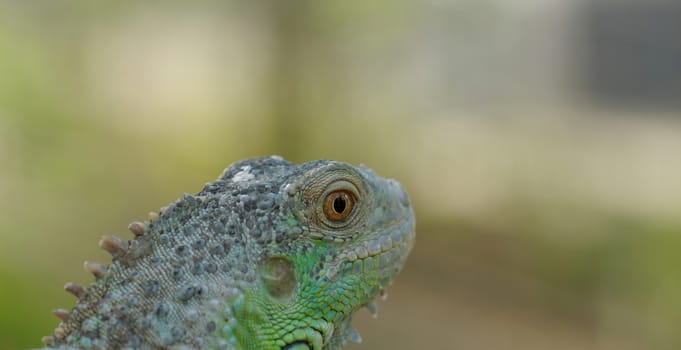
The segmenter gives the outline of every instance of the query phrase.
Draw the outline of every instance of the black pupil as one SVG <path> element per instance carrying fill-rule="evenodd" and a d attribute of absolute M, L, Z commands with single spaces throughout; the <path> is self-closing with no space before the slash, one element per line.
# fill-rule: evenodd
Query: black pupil
<path fill-rule="evenodd" d="M 333 204 L 333 208 L 336 213 L 343 213 L 346 207 L 346 200 L 344 195 L 338 195 L 334 200 Z"/>

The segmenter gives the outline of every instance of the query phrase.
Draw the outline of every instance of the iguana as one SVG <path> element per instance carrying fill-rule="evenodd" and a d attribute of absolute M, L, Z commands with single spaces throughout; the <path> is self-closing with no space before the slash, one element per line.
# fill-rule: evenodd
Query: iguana
<path fill-rule="evenodd" d="M 351 324 L 353 313 L 364 306 L 376 313 L 375 300 L 398 274 L 414 244 L 415 220 L 408 196 L 398 182 L 381 178 L 365 166 L 355 167 L 341 162 L 322 160 L 296 165 L 276 156 L 242 160 L 229 166 L 215 182 L 208 183 L 197 195 L 186 195 L 154 214 L 146 222 L 134 222 L 128 227 L 135 238 L 126 241 L 112 236 L 103 236 L 99 246 L 112 254 L 112 262 L 106 265 L 85 261 L 85 267 L 97 280 L 86 288 L 69 282 L 64 288 L 79 299 L 70 311 L 59 309 L 52 312 L 62 320 L 52 335 L 42 338 L 46 348 L 77 349 L 232 349 L 326 350 L 341 349 L 347 341 L 358 342 L 362 339 Z"/>

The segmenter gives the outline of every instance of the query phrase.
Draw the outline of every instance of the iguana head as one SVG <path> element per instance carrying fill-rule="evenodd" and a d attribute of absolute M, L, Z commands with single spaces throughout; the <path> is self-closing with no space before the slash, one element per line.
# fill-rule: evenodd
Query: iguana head
<path fill-rule="evenodd" d="M 58 309 L 54 312 L 62 321 L 52 334 L 42 340 L 51 348 L 86 349 L 148 349 L 295 350 L 340 349 L 347 340 L 358 341 L 360 337 L 351 325 L 352 314 L 364 305 L 375 311 L 373 300 L 397 275 L 413 245 L 415 220 L 407 195 L 397 182 L 380 178 L 368 169 L 332 161 L 317 161 L 296 165 L 277 157 L 250 159 L 233 164 L 214 182 L 208 184 L 195 196 L 187 194 L 144 222 L 134 222 L 129 227 L 135 238 L 126 241 L 112 236 L 103 236 L 100 246 L 113 255 L 109 265 L 86 262 L 85 269 L 96 276 L 96 281 L 86 288 L 70 283 L 64 288 L 79 299 L 71 311 Z"/>
<path fill-rule="evenodd" d="M 359 335 L 351 325 L 352 314 L 364 305 L 375 313 L 374 299 L 390 284 L 402 267 L 414 243 L 415 219 L 407 194 L 398 182 L 381 178 L 369 169 L 332 161 L 316 161 L 302 165 L 281 183 L 275 201 L 280 207 L 279 221 L 274 232 L 294 233 L 280 239 L 275 238 L 262 251 L 258 261 L 256 282 L 248 289 L 234 295 L 225 312 L 228 320 L 223 326 L 222 336 L 236 348 L 251 349 L 307 349 L 312 350 L 339 349 L 348 341 L 360 341 Z"/>

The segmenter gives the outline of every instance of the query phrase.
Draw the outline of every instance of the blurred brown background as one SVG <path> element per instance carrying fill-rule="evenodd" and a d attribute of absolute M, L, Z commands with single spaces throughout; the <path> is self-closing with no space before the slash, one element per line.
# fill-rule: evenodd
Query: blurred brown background
<path fill-rule="evenodd" d="M 0 2 L 0 332 L 0 349 L 34 348 L 58 324 L 50 309 L 73 306 L 74 300 L 61 290 L 66 281 L 88 283 L 92 279 L 81 269 L 83 259 L 108 261 L 96 244 L 102 234 L 127 236 L 127 224 L 216 178 L 229 163 L 249 156 L 277 154 L 298 162 L 324 157 L 368 165 L 382 175 L 398 179 L 409 190 L 418 218 L 418 242 L 410 260 L 374 321 L 362 310 L 355 322 L 366 341 L 349 349 L 618 349 L 681 349 L 681 4 L 677 1 L 502 0 L 358 1 L 246 1 L 166 2 L 53 0 Z"/>

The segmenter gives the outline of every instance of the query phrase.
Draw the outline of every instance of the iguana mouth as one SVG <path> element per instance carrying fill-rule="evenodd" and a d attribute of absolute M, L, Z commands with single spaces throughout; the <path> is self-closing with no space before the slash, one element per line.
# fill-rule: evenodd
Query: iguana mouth
<path fill-rule="evenodd" d="M 414 233 L 407 228 L 403 227 L 395 227 L 387 230 L 381 233 L 373 240 L 361 242 L 353 249 L 342 255 L 338 263 L 327 271 L 327 277 L 331 280 L 337 278 L 340 272 L 344 270 L 356 274 L 374 272 L 378 272 L 380 277 L 380 288 L 384 287 L 397 275 L 413 245 L 413 239 Z"/>
<path fill-rule="evenodd" d="M 331 265 L 326 272 L 326 277 L 330 280 L 335 280 L 343 270 L 350 271 L 354 274 L 359 274 L 363 272 L 378 271 L 381 277 L 381 288 L 395 277 L 403 265 L 405 260 L 413 246 L 414 232 L 412 228 L 404 226 L 397 225 L 393 227 L 390 227 L 376 235 L 374 239 L 361 242 L 347 252 L 342 254 L 335 264 Z"/>

